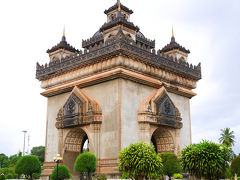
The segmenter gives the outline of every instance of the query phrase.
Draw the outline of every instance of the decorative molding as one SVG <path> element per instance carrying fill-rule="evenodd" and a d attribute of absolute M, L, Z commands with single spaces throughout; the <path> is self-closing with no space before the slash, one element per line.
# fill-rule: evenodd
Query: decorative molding
<path fill-rule="evenodd" d="M 181 115 L 179 111 L 175 106 L 168 95 L 167 92 L 164 87 L 162 87 L 156 91 L 146 100 L 141 103 L 140 108 L 138 112 L 138 122 L 141 123 L 147 123 L 154 124 L 160 126 L 164 126 L 181 129 L 183 125 L 181 121 Z"/>
<path fill-rule="evenodd" d="M 37 62 L 36 78 L 41 81 L 52 78 L 52 77 L 60 75 L 68 71 L 85 67 L 92 65 L 93 66 L 98 63 L 110 58 L 116 57 L 120 55 L 125 56 L 129 58 L 132 58 L 144 64 L 155 68 L 159 70 L 163 70 L 169 73 L 172 73 L 182 77 L 195 80 L 195 81 L 201 79 L 201 65 L 195 66 L 191 65 L 186 62 L 183 62 L 168 56 L 160 53 L 160 51 L 156 54 L 155 50 L 151 51 L 145 48 L 148 48 L 144 45 L 121 38 L 117 40 L 110 42 L 104 46 L 100 45 L 93 51 L 89 51 L 85 50 L 84 53 L 82 51 L 64 59 L 51 62 L 49 64 L 41 65 Z"/>
<path fill-rule="evenodd" d="M 50 97 L 59 94 L 67 92 L 71 92 L 74 87 L 77 86 L 80 88 L 88 87 L 89 86 L 115 79 L 120 78 L 131 80 L 138 83 L 150 86 L 156 88 L 160 88 L 163 84 L 169 93 L 170 92 L 186 97 L 191 98 L 197 94 L 188 89 L 184 88 L 174 85 L 166 83 L 164 83 L 161 81 L 144 75 L 120 68 L 118 68 L 110 71 L 104 72 L 100 74 L 96 74 L 86 78 L 67 83 L 68 84 L 59 85 L 55 87 L 52 87 L 41 93 L 41 95 L 45 96 L 46 97 Z"/>
<path fill-rule="evenodd" d="M 75 87 L 69 97 L 65 104 L 60 108 L 56 118 L 57 122 L 56 123 L 56 127 L 59 129 L 77 126 L 82 126 L 84 125 L 93 123 L 93 124 L 97 123 L 97 124 L 102 122 L 102 112 L 98 102 L 94 100 L 93 100 L 89 97 L 83 91 L 77 87 Z"/>

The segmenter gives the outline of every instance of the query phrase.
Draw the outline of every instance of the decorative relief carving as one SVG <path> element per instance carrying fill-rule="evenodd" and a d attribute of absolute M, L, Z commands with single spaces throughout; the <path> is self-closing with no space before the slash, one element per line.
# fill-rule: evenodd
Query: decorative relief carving
<path fill-rule="evenodd" d="M 84 138 L 86 135 L 86 134 L 83 130 L 79 128 L 76 128 L 72 130 L 67 134 L 67 136 L 65 140 L 64 147 L 65 145 L 65 151 L 79 152 L 80 153 L 82 146 Z"/>
<path fill-rule="evenodd" d="M 177 109 L 171 100 L 167 93 L 167 92 L 164 87 L 160 88 L 160 89 L 153 93 L 153 95 L 145 101 L 141 103 L 140 109 L 138 113 L 138 121 L 141 123 L 146 122 L 158 125 L 171 127 L 176 128 L 182 128 L 183 124 L 182 124 L 179 110 Z"/>
<path fill-rule="evenodd" d="M 95 47 L 95 51 L 89 51 L 85 50 L 83 55 L 81 51 L 71 56 L 61 60 L 57 60 L 52 63 L 41 65 L 37 62 L 36 71 L 36 78 L 40 80 L 44 80 L 70 70 L 70 69 L 79 67 L 83 67 L 90 64 L 94 64 L 102 59 L 110 58 L 114 55 L 115 56 L 117 52 L 121 50 L 122 54 L 128 57 L 136 57 L 140 60 L 147 64 L 155 65 L 158 69 L 162 70 L 163 68 L 175 74 L 176 72 L 184 77 L 190 78 L 194 80 L 197 80 L 201 79 L 201 64 L 198 64 L 198 66 L 192 66 L 186 62 L 179 61 L 175 61 L 166 55 L 159 53 L 155 55 L 155 50 L 151 52 L 147 50 L 146 45 L 132 41 L 128 38 L 121 38 L 111 41 L 105 42 L 105 45 L 100 44 Z"/>
<path fill-rule="evenodd" d="M 162 128 L 158 128 L 153 134 L 154 139 L 155 137 L 157 149 L 158 153 L 163 152 L 174 152 L 174 143 L 173 138 L 171 134 L 168 129 Z"/>
<path fill-rule="evenodd" d="M 62 128 L 85 125 L 92 123 L 101 123 L 102 121 L 102 112 L 100 107 L 97 101 L 93 100 L 89 97 L 80 89 L 76 87 L 75 87 L 72 92 L 68 99 L 63 107 L 61 107 L 57 115 L 56 121 L 56 128 Z"/>

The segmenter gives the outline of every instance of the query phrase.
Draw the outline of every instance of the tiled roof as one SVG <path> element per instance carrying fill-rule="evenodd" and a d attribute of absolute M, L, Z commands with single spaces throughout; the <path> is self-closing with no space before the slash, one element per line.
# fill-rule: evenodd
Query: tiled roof
<path fill-rule="evenodd" d="M 177 49 L 185 53 L 189 54 L 191 52 L 185 48 L 177 43 L 175 40 L 175 37 L 172 37 L 171 40 L 172 41 L 160 50 L 161 53 L 167 52 L 172 50 Z"/>
<path fill-rule="evenodd" d="M 129 22 L 122 16 L 118 16 L 118 17 L 114 19 L 114 20 L 104 24 L 100 29 L 102 31 L 104 31 L 105 30 L 113 27 L 120 24 L 125 26 L 133 30 L 139 31 L 139 28 L 132 23 L 133 22 Z"/>
<path fill-rule="evenodd" d="M 115 4 L 108 9 L 103 12 L 106 14 L 114 10 L 118 9 L 118 4 L 117 3 Z M 121 4 L 120 5 L 120 6 L 122 10 L 127 12 L 131 14 L 133 13 L 133 11 L 125 6 Z"/>
<path fill-rule="evenodd" d="M 69 44 L 67 42 L 65 36 L 63 36 L 61 41 L 57 45 L 52 47 L 52 48 L 47 50 L 47 53 L 50 53 L 58 50 L 61 49 L 67 50 L 74 53 L 78 52 L 80 51 L 76 49 Z"/>

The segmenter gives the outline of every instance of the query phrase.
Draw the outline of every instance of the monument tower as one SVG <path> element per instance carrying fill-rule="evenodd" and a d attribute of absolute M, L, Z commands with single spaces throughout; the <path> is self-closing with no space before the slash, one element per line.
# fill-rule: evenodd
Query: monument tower
<path fill-rule="evenodd" d="M 107 17 L 107 22 L 89 39 L 82 41 L 82 50 L 77 50 L 68 43 L 64 33 L 60 43 L 48 50 L 50 62 L 44 65 L 37 63 L 36 72 L 36 77 L 41 83 L 41 88 L 45 89 L 41 94 L 47 98 L 46 149 L 44 168 L 42 178 L 49 176 L 55 165 L 52 158 L 59 153 L 63 158 L 63 162 L 70 170 L 74 177 L 78 178 L 78 174 L 73 169 L 73 165 L 76 158 L 83 149 L 84 143 L 88 142 L 89 151 L 95 154 L 98 158 L 97 173 L 105 174 L 111 177 L 119 176 L 118 167 L 118 161 L 119 151 L 132 143 L 144 141 L 155 146 L 157 152 L 173 152 L 178 154 L 185 145 L 191 144 L 190 99 L 197 94 L 192 91 L 196 86 L 196 82 L 201 79 L 201 65 L 194 66 L 188 62 L 189 51 L 177 43 L 173 33 L 170 43 L 159 50 L 155 51 L 155 42 L 146 38 L 137 26 L 130 21 L 133 11 L 118 2 L 104 12 Z"/>

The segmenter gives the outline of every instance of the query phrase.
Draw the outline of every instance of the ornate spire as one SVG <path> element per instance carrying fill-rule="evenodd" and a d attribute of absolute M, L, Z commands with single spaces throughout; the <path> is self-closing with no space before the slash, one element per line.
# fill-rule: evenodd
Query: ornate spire
<path fill-rule="evenodd" d="M 175 42 L 174 32 L 173 27 L 172 25 L 172 33 L 171 42 Z"/>
<path fill-rule="evenodd" d="M 122 11 L 121 10 L 120 0 L 118 0 L 118 11 Z"/>
<path fill-rule="evenodd" d="M 66 41 L 65 32 L 65 26 L 64 24 L 63 32 L 62 41 Z"/>

